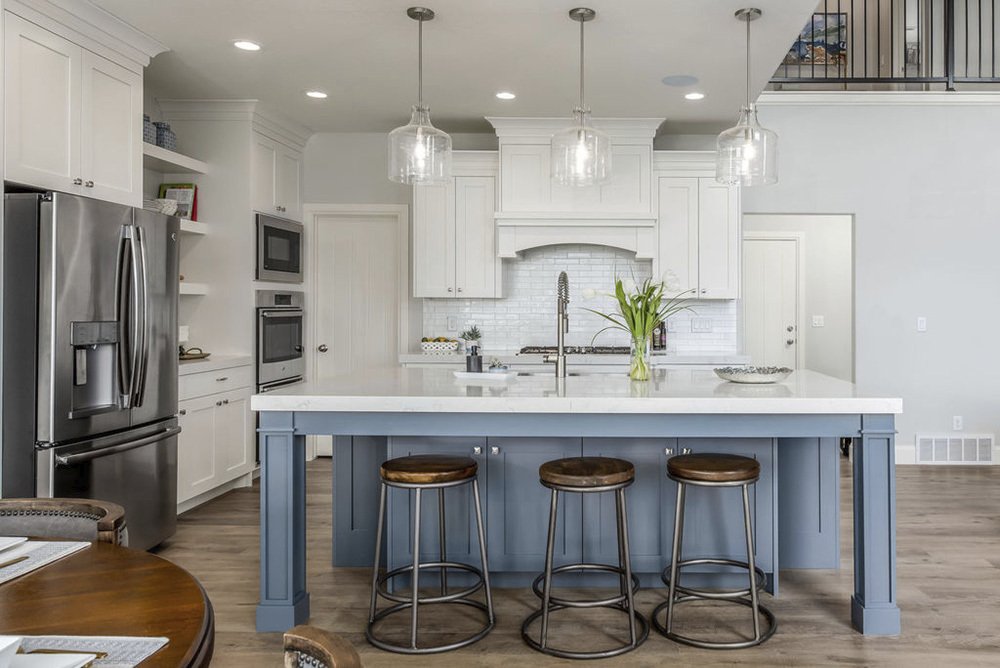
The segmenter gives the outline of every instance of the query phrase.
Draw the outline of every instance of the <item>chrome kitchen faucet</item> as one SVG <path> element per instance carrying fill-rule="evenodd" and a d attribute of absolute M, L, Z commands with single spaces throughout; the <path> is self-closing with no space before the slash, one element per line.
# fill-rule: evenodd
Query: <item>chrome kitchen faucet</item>
<path fill-rule="evenodd" d="M 569 302 L 569 285 L 567 273 L 564 271 L 559 273 L 557 284 L 557 351 L 555 355 L 547 355 L 543 358 L 545 363 L 555 363 L 555 373 L 557 378 L 565 378 L 567 374 L 565 347 L 565 334 L 568 330 L 569 323 L 567 309 Z"/>

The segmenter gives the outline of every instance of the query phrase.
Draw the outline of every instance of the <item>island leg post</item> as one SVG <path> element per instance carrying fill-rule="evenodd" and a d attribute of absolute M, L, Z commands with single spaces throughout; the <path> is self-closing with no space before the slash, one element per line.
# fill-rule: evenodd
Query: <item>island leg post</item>
<path fill-rule="evenodd" d="M 854 483 L 854 548 L 855 590 L 852 599 L 852 623 L 855 629 L 867 635 L 898 635 L 900 631 L 900 612 L 897 605 L 896 564 L 896 524 L 894 440 L 895 436 L 893 415 L 863 415 L 860 438 L 856 442 L 853 465 Z"/>
<path fill-rule="evenodd" d="M 309 595 L 305 587 L 306 570 L 305 437 L 295 433 L 292 413 L 261 412 L 259 436 L 261 463 L 260 510 L 260 600 L 256 610 L 256 631 L 284 631 L 309 620 Z"/>

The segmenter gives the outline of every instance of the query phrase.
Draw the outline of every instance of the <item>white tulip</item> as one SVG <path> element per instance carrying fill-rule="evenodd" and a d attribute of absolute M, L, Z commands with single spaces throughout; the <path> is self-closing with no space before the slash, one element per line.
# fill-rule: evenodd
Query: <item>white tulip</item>
<path fill-rule="evenodd" d="M 626 294 L 632 294 L 637 292 L 638 288 L 634 280 L 628 278 L 623 281 L 623 288 Z"/>
<path fill-rule="evenodd" d="M 597 297 L 599 293 L 595 289 L 591 288 L 584 288 L 582 291 L 582 295 L 585 300 L 591 300 Z"/>
<path fill-rule="evenodd" d="M 663 272 L 661 280 L 662 283 L 666 292 L 670 293 L 679 292 L 681 289 L 681 284 L 679 279 L 675 273 L 669 269 Z"/>

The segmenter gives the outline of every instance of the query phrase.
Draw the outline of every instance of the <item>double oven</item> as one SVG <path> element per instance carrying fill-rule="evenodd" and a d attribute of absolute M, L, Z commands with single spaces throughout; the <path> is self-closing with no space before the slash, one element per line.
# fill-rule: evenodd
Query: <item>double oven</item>
<path fill-rule="evenodd" d="M 283 291 L 259 290 L 256 295 L 257 389 L 261 393 L 302 381 L 304 372 L 304 349 L 303 340 L 304 302 L 303 293 L 299 291 Z"/>

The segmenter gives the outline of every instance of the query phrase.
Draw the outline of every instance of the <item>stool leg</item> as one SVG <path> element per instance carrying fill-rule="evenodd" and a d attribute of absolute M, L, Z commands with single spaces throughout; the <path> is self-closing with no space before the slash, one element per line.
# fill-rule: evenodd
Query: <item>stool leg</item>
<path fill-rule="evenodd" d="M 621 570 L 620 577 L 620 592 L 623 597 L 626 595 L 626 582 L 624 572 L 625 557 L 623 548 L 624 542 L 622 532 L 622 526 L 620 519 L 621 509 L 617 491 L 615 493 L 616 515 L 617 542 L 618 550 L 618 565 Z"/>
<path fill-rule="evenodd" d="M 412 599 L 411 622 L 411 648 L 416 650 L 417 646 L 418 604 L 419 581 L 420 550 L 421 496 L 421 488 L 415 488 L 413 539 Z"/>
<path fill-rule="evenodd" d="M 546 556 L 545 561 L 541 634 L 539 644 L 542 649 L 546 649 L 551 587 L 553 558 L 558 500 L 558 491 L 553 489 L 551 493 L 550 511 L 547 540 Z"/>
<path fill-rule="evenodd" d="M 678 486 L 675 513 L 675 522 L 672 551 L 666 625 L 666 629 L 668 633 L 672 631 L 672 622 L 676 591 L 677 581 L 679 570 L 678 563 L 681 557 L 681 545 L 683 537 L 684 507 L 686 488 L 684 483 L 678 482 Z"/>
<path fill-rule="evenodd" d="M 373 624 L 376 611 L 379 571 L 383 529 L 385 514 L 387 487 L 384 483 L 380 485 L 380 499 L 378 515 L 376 539 L 371 594 L 369 617 L 369 624 Z"/>
<path fill-rule="evenodd" d="M 439 522 L 439 546 L 440 562 L 446 562 L 446 532 L 444 494 L 444 489 L 439 487 L 438 494 Z M 443 597 L 447 592 L 447 569 L 443 566 L 440 570 L 440 593 Z"/>
<path fill-rule="evenodd" d="M 495 618 L 491 588 L 489 577 L 489 570 L 487 556 L 487 552 L 478 482 L 478 479 L 473 479 L 473 490 L 479 543 L 481 560 L 481 565 L 487 606 L 488 618 L 491 624 L 495 622 Z"/>
<path fill-rule="evenodd" d="M 624 488 L 617 490 L 616 495 L 618 510 L 618 519 L 620 542 L 621 549 L 624 557 L 624 564 L 626 588 L 625 592 L 629 613 L 630 644 L 634 646 L 637 642 L 636 619 L 630 560 L 625 493 Z"/>
<path fill-rule="evenodd" d="M 743 502 L 745 531 L 748 559 L 751 598 L 753 615 L 754 639 L 759 640 L 761 636 L 758 610 L 759 598 L 757 587 L 755 561 L 748 488 L 748 484 L 741 485 Z"/>

